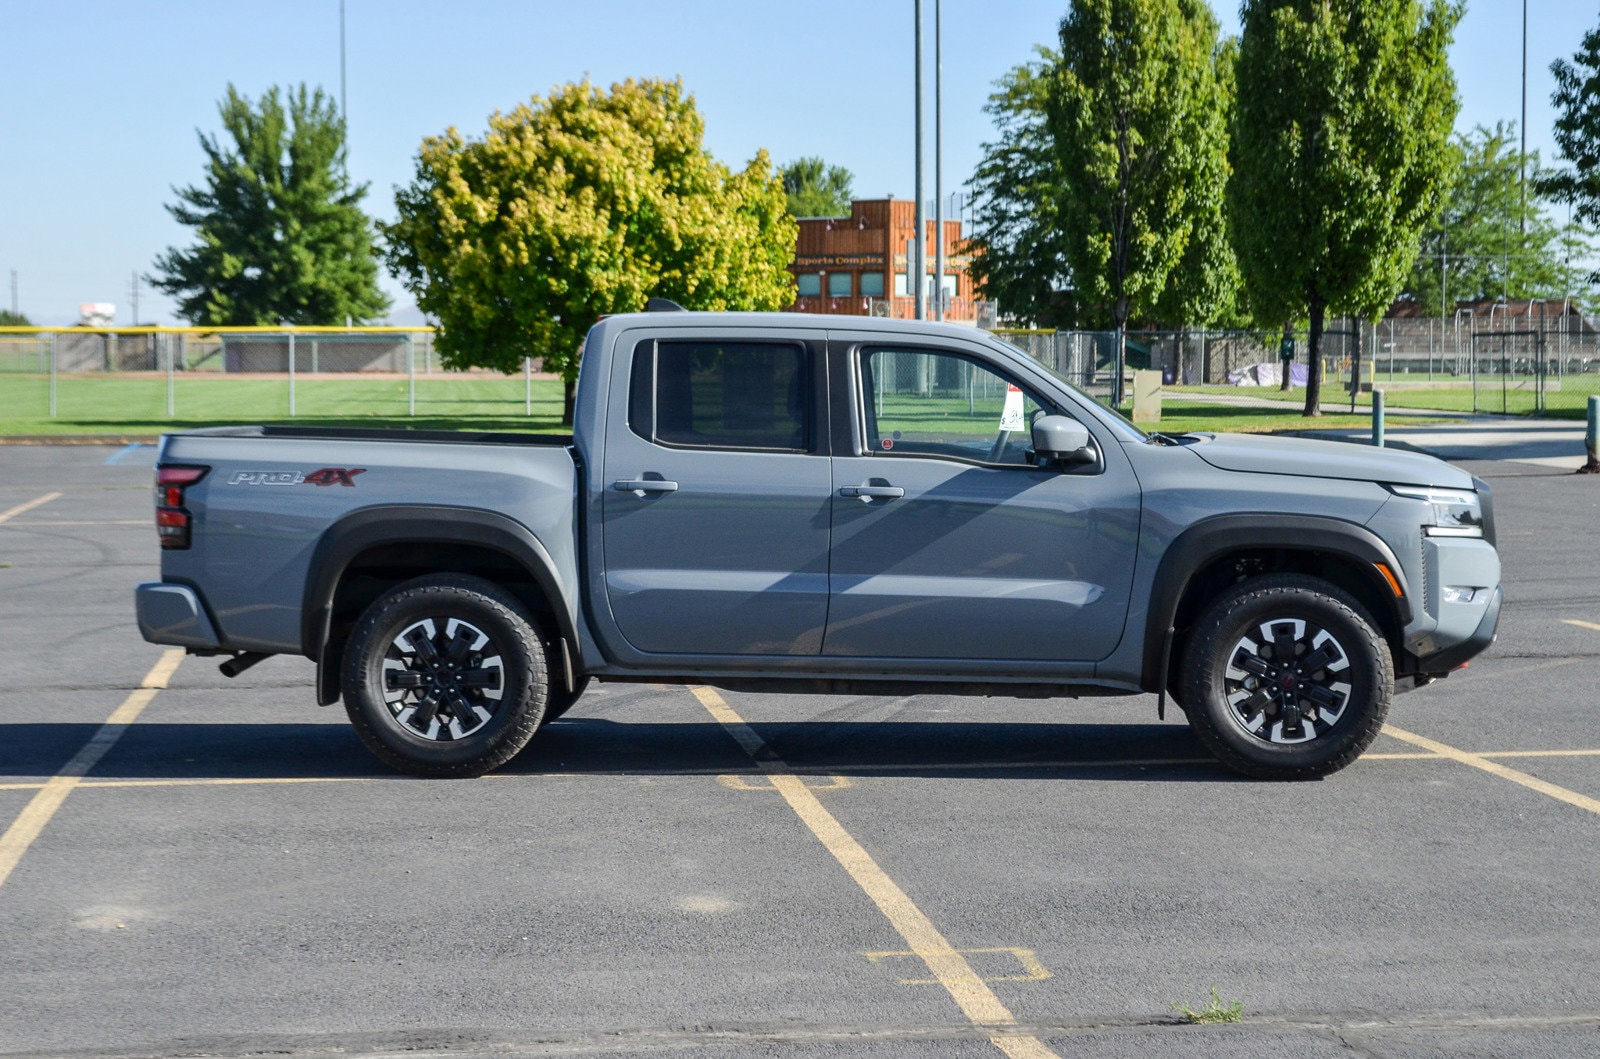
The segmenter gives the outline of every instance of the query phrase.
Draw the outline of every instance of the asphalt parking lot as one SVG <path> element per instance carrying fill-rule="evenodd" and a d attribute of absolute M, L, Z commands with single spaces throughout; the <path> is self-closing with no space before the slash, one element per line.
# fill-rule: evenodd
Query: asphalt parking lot
<path fill-rule="evenodd" d="M 1499 643 L 1462 674 L 1397 699 L 1388 731 L 1360 762 L 1321 783 L 1246 782 L 1216 766 L 1178 720 L 1156 721 L 1154 698 L 1072 701 L 769 696 L 630 685 L 598 686 L 499 775 L 476 781 L 422 781 L 389 774 L 357 742 L 340 709 L 315 706 L 309 661 L 277 657 L 229 682 L 209 659 L 172 657 L 137 635 L 131 586 L 158 575 L 150 490 L 151 448 L 7 446 L 0 458 L 0 1055 L 634 1055 L 707 1047 L 728 1055 L 1600 1055 L 1600 480 L 1533 463 L 1467 463 L 1494 486 L 1507 593 Z M 1245 1007 L 1240 1025 L 1185 1026 L 1173 1005 L 1204 1006 L 1212 989 Z"/>

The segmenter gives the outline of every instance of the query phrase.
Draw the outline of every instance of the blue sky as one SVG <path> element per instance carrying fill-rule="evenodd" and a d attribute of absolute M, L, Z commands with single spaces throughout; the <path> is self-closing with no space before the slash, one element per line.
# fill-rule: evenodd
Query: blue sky
<path fill-rule="evenodd" d="M 709 149 L 725 162 L 740 164 L 764 146 L 779 163 L 811 153 L 852 169 L 859 197 L 911 197 L 913 189 L 911 1 L 817 0 L 783 3 L 604 0 L 584 4 L 499 0 L 346 0 L 350 166 L 356 179 L 370 183 L 369 212 L 388 218 L 395 185 L 407 182 L 419 140 L 451 125 L 477 136 L 491 113 L 583 75 L 604 84 L 631 76 L 682 76 L 705 116 Z M 196 182 L 202 174 L 195 129 L 216 129 L 216 102 L 230 81 L 252 98 L 273 84 L 306 82 L 339 91 L 338 0 L 274 0 L 273 4 L 3 0 L 0 23 L 0 304 L 9 307 L 9 272 L 18 270 L 21 309 L 41 324 L 73 323 L 80 301 L 114 301 L 119 323 L 130 321 L 129 284 L 164 248 L 190 240 L 164 209 L 174 187 Z M 945 188 L 958 191 L 993 131 L 981 108 L 994 80 L 1053 37 L 1065 0 L 944 0 Z M 1522 6 L 1518 0 L 1473 0 L 1458 31 L 1452 55 L 1463 104 L 1458 127 L 1518 119 Z M 1533 0 L 1529 9 L 1529 144 L 1553 158 L 1550 61 L 1574 53 L 1585 30 L 1600 22 L 1600 2 Z M 141 322 L 175 322 L 169 301 L 146 288 L 140 302 Z M 399 324 L 421 320 L 402 287 L 386 278 Z M 1213 2 L 1226 32 L 1237 31 L 1235 7 Z"/>

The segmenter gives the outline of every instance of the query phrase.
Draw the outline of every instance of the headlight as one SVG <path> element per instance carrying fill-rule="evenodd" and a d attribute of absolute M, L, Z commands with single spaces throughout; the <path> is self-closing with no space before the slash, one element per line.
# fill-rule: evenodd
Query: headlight
<path fill-rule="evenodd" d="M 1429 505 L 1432 520 L 1425 524 L 1425 533 L 1435 536 L 1483 537 L 1484 524 L 1479 497 L 1475 492 L 1422 487 L 1388 485 L 1388 489 L 1396 495 L 1423 501 Z"/>

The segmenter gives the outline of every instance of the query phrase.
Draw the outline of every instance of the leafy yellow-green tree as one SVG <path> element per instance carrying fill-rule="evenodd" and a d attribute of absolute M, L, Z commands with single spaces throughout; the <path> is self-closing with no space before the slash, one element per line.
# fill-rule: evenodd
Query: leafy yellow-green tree
<path fill-rule="evenodd" d="M 422 143 L 412 184 L 396 191 L 397 221 L 384 227 L 390 265 L 416 297 L 419 308 L 440 322 L 439 349 L 445 365 L 516 371 L 524 357 L 539 358 L 566 381 L 565 421 L 570 422 L 581 340 L 601 315 L 642 310 L 652 295 L 704 310 L 776 310 L 792 303 L 796 223 L 787 213 L 783 184 L 763 151 L 737 173 L 710 156 L 703 144 L 703 120 L 679 80 L 628 80 L 603 91 L 588 82 L 564 85 L 505 114 L 495 113 L 483 138 L 470 140 L 453 128 Z"/>
<path fill-rule="evenodd" d="M 352 184 L 345 169 L 345 124 L 333 101 L 319 89 L 309 92 L 304 84 L 281 95 L 272 87 L 255 103 L 229 86 L 219 109 L 226 137 L 199 135 L 207 161 L 205 184 L 176 191 L 178 203 L 167 207 L 173 218 L 196 231 L 195 246 L 169 249 L 157 259 L 153 285 L 177 299 L 179 314 L 193 323 L 245 325 L 363 323 L 383 315 L 390 302 L 377 286 L 378 267 L 371 221 L 359 207 L 368 186 Z"/>
<path fill-rule="evenodd" d="M 1054 214 L 1061 229 L 1067 264 L 1079 306 L 1110 319 L 1121 336 L 1130 317 L 1155 317 L 1161 307 L 1207 320 L 1226 293 L 1228 266 L 1214 267 L 1229 251 L 1219 189 L 1227 182 L 1227 84 L 1218 72 L 1217 23 L 1204 0 L 1075 0 L 1060 26 L 1060 53 L 1044 98 L 1063 188 Z M 1189 276 L 1175 274 L 1188 252 L 1207 268 L 1200 286 L 1188 286 Z M 1168 293 L 1175 278 L 1186 290 Z M 1117 379 L 1124 358 L 1119 340 Z"/>
<path fill-rule="evenodd" d="M 1320 415 L 1321 339 L 1326 313 L 1379 313 L 1401 290 L 1417 254 L 1419 239 L 1449 190 L 1454 159 L 1449 140 L 1458 104 L 1446 50 L 1462 9 L 1450 0 L 1244 0 L 1232 147 L 1233 177 L 1228 187 L 1235 246 L 1249 305 L 1262 320 L 1286 321 L 1310 316 L 1309 367 L 1305 415 Z"/>

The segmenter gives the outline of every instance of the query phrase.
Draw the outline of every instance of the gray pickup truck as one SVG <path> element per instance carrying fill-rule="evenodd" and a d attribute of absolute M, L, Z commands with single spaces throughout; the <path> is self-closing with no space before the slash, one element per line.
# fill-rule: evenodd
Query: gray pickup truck
<path fill-rule="evenodd" d="M 342 701 L 363 741 L 391 767 L 426 776 L 472 776 L 504 764 L 597 679 L 820 693 L 1063 696 L 1153 694 L 1174 702 L 1220 761 L 1255 778 L 1314 778 L 1348 765 L 1375 739 L 1396 691 L 1446 675 L 1493 642 L 1502 596 L 1488 487 L 1462 471 L 1425 455 L 1297 439 L 1143 433 L 1020 351 L 977 329 L 857 318 L 673 312 L 607 317 L 587 335 L 571 437 L 246 426 L 168 434 L 159 449 L 156 504 L 162 579 L 136 588 L 137 619 L 145 639 L 221 656 L 230 675 L 273 653 L 297 653 L 316 661 L 318 702 Z"/>

